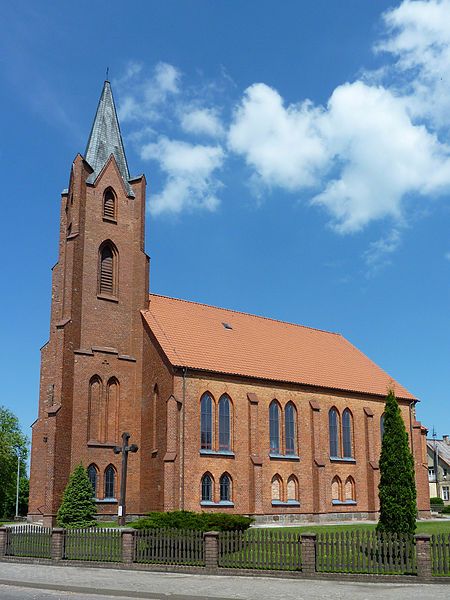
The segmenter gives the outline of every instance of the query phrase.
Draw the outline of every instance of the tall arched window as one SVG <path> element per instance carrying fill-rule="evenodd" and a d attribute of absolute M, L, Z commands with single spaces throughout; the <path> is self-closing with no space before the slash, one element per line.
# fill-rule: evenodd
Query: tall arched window
<path fill-rule="evenodd" d="M 350 476 L 346 479 L 344 489 L 345 498 L 345 501 L 355 501 L 356 498 L 355 493 L 355 483 L 352 477 Z"/>
<path fill-rule="evenodd" d="M 271 481 L 271 495 L 272 501 L 281 501 L 282 489 L 282 484 L 281 479 L 279 475 L 274 475 Z"/>
<path fill-rule="evenodd" d="M 98 475 L 98 471 L 97 467 L 93 464 L 90 464 L 87 470 L 89 480 L 92 486 L 93 494 L 94 497 L 97 497 Z"/>
<path fill-rule="evenodd" d="M 221 476 L 220 481 L 220 501 L 228 502 L 231 501 L 231 480 L 230 476 L 226 473 L 225 473 Z"/>
<path fill-rule="evenodd" d="M 115 498 L 115 471 L 114 466 L 110 465 L 105 469 L 104 478 L 104 498 L 111 499 Z"/>
<path fill-rule="evenodd" d="M 105 428 L 106 434 L 106 441 L 116 442 L 118 435 L 119 405 L 119 381 L 114 377 L 108 381 L 107 390 L 106 424 Z"/>
<path fill-rule="evenodd" d="M 280 408 L 278 403 L 275 400 L 271 402 L 269 409 L 269 424 L 270 446 L 270 453 L 280 454 Z"/>
<path fill-rule="evenodd" d="M 230 403 L 228 396 L 224 395 L 220 398 L 218 407 L 219 413 L 219 450 L 224 450 L 226 451 L 231 450 L 231 439 L 230 416 L 231 416 Z"/>
<path fill-rule="evenodd" d="M 201 497 L 202 501 L 211 502 L 213 501 L 213 480 L 210 474 L 208 473 L 203 475 L 201 483 Z"/>
<path fill-rule="evenodd" d="M 342 416 L 342 426 L 343 448 L 343 456 L 346 458 L 353 458 L 352 426 L 352 417 L 351 413 L 349 409 L 345 409 Z"/>
<path fill-rule="evenodd" d="M 330 453 L 330 457 L 340 457 L 339 431 L 339 416 L 338 411 L 333 407 L 329 412 L 329 431 Z"/>
<path fill-rule="evenodd" d="M 292 475 L 288 478 L 287 485 L 287 501 L 290 502 L 298 501 L 298 482 L 297 478 L 293 475 Z"/>
<path fill-rule="evenodd" d="M 117 263 L 118 257 L 117 250 L 110 240 L 102 244 L 99 251 L 99 278 L 98 287 L 99 293 L 111 296 L 117 296 Z"/>
<path fill-rule="evenodd" d="M 104 192 L 103 203 L 103 218 L 110 220 L 116 220 L 116 199 L 113 191 L 110 187 Z"/>
<path fill-rule="evenodd" d="M 332 481 L 331 488 L 332 501 L 342 502 L 342 483 L 339 477 L 337 476 L 335 477 L 334 477 Z"/>
<path fill-rule="evenodd" d="M 212 436 L 213 410 L 213 400 L 209 393 L 205 393 L 201 399 L 201 449 L 212 450 L 212 446 L 213 442 Z"/>
<path fill-rule="evenodd" d="M 95 375 L 91 379 L 89 383 L 89 396 L 88 419 L 88 441 L 103 441 L 104 422 L 104 413 L 103 388 L 102 381 L 99 376 Z"/>
<path fill-rule="evenodd" d="M 380 418 L 380 430 L 381 440 L 383 439 L 384 435 L 384 428 L 385 414 L 383 413 Z"/>
<path fill-rule="evenodd" d="M 297 455 L 296 426 L 297 415 L 296 410 L 291 401 L 285 406 L 285 451 L 286 455 Z"/>

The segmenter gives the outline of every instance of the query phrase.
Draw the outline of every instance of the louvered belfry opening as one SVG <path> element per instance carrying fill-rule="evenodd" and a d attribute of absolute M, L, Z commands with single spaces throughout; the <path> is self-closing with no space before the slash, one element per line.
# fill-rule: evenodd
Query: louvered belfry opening
<path fill-rule="evenodd" d="M 115 220 L 116 218 L 116 203 L 114 193 L 110 189 L 105 192 L 104 196 L 103 209 L 103 217 L 108 219 Z"/>
<path fill-rule="evenodd" d="M 101 248 L 100 257 L 100 266 L 99 289 L 100 294 L 115 295 L 115 285 L 114 268 L 115 254 L 111 245 L 108 243 Z"/>

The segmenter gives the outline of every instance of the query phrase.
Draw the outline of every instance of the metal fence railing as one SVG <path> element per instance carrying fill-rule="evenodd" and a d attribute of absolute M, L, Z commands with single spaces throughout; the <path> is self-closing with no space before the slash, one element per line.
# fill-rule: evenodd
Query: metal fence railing
<path fill-rule="evenodd" d="M 6 545 L 5 554 L 9 556 L 45 558 L 51 558 L 51 538 L 52 532 L 51 528 L 46 528 L 38 526 L 28 525 L 20 525 L 8 529 L 6 539 Z"/>
<path fill-rule="evenodd" d="M 122 559 L 122 548 L 121 531 L 113 528 L 91 528 L 89 529 L 69 529 L 64 532 L 64 540 L 63 559 L 109 562 L 120 562 Z"/>
<path fill-rule="evenodd" d="M 431 538 L 431 548 L 432 570 L 433 575 L 442 576 L 450 576 L 450 534 L 434 534 Z"/>
<path fill-rule="evenodd" d="M 139 530 L 135 532 L 135 552 L 134 561 L 140 563 L 194 565 L 203 566 L 205 563 L 204 540 L 202 531 L 171 529 L 152 529 L 148 530 Z"/>

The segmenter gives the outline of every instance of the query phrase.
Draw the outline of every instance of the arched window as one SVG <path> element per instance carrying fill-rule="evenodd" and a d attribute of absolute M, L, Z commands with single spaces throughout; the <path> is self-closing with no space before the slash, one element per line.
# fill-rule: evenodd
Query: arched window
<path fill-rule="evenodd" d="M 281 501 L 282 487 L 282 483 L 281 479 L 279 475 L 276 475 L 272 478 L 271 483 L 271 493 L 272 501 Z"/>
<path fill-rule="evenodd" d="M 223 395 L 220 399 L 218 404 L 219 418 L 219 450 L 223 450 L 227 451 L 231 450 L 231 443 L 230 420 L 230 400 L 227 395 Z"/>
<path fill-rule="evenodd" d="M 110 220 L 116 220 L 116 199 L 113 191 L 110 187 L 104 192 L 103 203 L 103 218 Z"/>
<path fill-rule="evenodd" d="M 275 400 L 271 402 L 269 409 L 269 424 L 270 446 L 270 453 L 280 454 L 280 408 L 278 403 Z"/>
<path fill-rule="evenodd" d="M 351 413 L 349 409 L 345 409 L 342 416 L 342 427 L 343 449 L 343 455 L 345 458 L 349 458 L 353 457 L 352 427 L 352 417 Z"/>
<path fill-rule="evenodd" d="M 380 430 L 381 440 L 383 439 L 384 435 L 384 430 L 385 414 L 383 413 L 380 418 Z"/>
<path fill-rule="evenodd" d="M 106 424 L 105 428 L 106 434 L 106 441 L 112 442 L 116 442 L 118 435 L 119 404 L 119 381 L 114 377 L 108 381 L 107 390 Z"/>
<path fill-rule="evenodd" d="M 329 412 L 329 431 L 330 453 L 330 457 L 340 457 L 339 431 L 339 416 L 338 411 L 333 407 Z"/>
<path fill-rule="evenodd" d="M 344 489 L 345 497 L 345 501 L 355 501 L 356 498 L 355 493 L 355 483 L 352 477 L 350 476 L 346 479 Z"/>
<path fill-rule="evenodd" d="M 113 244 L 109 241 L 102 244 L 99 251 L 99 278 L 98 289 L 99 293 L 112 296 L 117 296 L 117 261 L 118 257 L 117 250 Z"/>
<path fill-rule="evenodd" d="M 115 471 L 114 466 L 110 465 L 105 469 L 104 480 L 104 497 L 110 499 L 115 498 Z"/>
<path fill-rule="evenodd" d="M 298 482 L 297 478 L 293 475 L 292 475 L 288 478 L 287 485 L 287 501 L 290 502 L 298 501 Z"/>
<path fill-rule="evenodd" d="M 220 501 L 224 501 L 228 502 L 231 501 L 231 480 L 230 476 L 226 473 L 225 473 L 221 476 L 220 481 Z"/>
<path fill-rule="evenodd" d="M 342 502 L 342 483 L 339 477 L 337 476 L 333 478 L 331 486 L 332 501 Z"/>
<path fill-rule="evenodd" d="M 213 480 L 210 474 L 206 473 L 202 478 L 201 485 L 201 497 L 202 501 L 211 502 L 213 501 Z"/>
<path fill-rule="evenodd" d="M 213 401 L 211 396 L 206 392 L 201 399 L 201 449 L 212 450 L 213 439 L 212 438 L 213 406 Z"/>
<path fill-rule="evenodd" d="M 296 427 L 297 413 L 295 407 L 291 401 L 285 406 L 285 451 L 286 455 L 297 455 L 296 431 Z"/>
<path fill-rule="evenodd" d="M 90 482 L 92 486 L 93 494 L 94 497 L 97 497 L 98 474 L 98 469 L 94 464 L 90 464 L 87 470 L 88 477 Z"/>
<path fill-rule="evenodd" d="M 157 450 L 157 411 L 159 392 L 157 384 L 155 384 L 153 394 L 152 420 L 152 450 Z"/>
<path fill-rule="evenodd" d="M 89 385 L 89 396 L 88 419 L 88 441 L 103 441 L 104 429 L 104 413 L 103 388 L 102 380 L 96 375 L 91 378 Z"/>

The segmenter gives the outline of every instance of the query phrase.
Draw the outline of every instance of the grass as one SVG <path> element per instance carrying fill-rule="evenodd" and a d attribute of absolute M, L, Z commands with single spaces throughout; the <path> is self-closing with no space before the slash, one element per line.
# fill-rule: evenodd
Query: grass
<path fill-rule="evenodd" d="M 296 527 L 289 527 L 271 528 L 269 529 L 281 530 L 285 530 L 302 533 L 320 533 L 346 531 L 374 531 L 377 525 L 373 523 L 358 523 L 356 524 L 349 524 L 341 525 L 337 524 L 329 525 L 319 525 L 307 524 Z M 450 534 L 450 519 L 439 521 L 430 521 L 422 520 L 417 522 L 416 534 L 438 534 L 442 533 L 446 534 Z"/>

